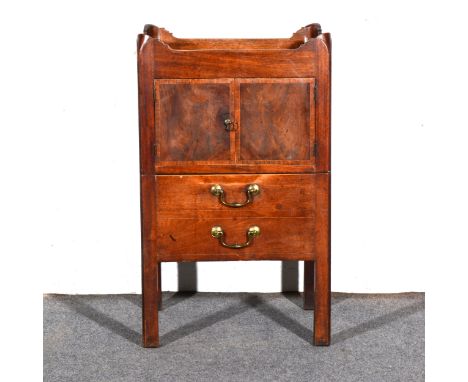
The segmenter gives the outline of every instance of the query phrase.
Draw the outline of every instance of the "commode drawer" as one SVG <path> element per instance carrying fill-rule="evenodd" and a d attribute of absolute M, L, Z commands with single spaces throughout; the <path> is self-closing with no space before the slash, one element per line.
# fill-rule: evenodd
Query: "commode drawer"
<path fill-rule="evenodd" d="M 155 176 L 156 223 L 150 237 L 157 242 L 157 256 L 159 261 L 175 261 L 216 260 L 237 260 L 276 259 L 309 260 L 313 258 L 314 249 L 316 193 L 321 175 L 269 174 L 260 175 L 195 175 Z"/>

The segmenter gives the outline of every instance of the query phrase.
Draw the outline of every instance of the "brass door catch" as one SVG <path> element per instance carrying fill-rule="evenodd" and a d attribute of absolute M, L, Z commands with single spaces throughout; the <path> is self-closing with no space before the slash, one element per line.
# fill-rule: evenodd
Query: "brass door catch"
<path fill-rule="evenodd" d="M 224 121 L 225 130 L 228 131 L 232 131 L 236 130 L 235 126 L 235 122 L 230 119 L 231 118 L 226 118 Z"/>

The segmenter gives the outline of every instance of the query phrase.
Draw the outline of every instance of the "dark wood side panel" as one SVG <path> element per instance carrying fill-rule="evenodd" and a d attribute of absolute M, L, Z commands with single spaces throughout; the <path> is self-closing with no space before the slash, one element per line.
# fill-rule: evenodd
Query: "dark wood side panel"
<path fill-rule="evenodd" d="M 157 161 L 196 161 L 203 160 L 207 161 L 230 160 L 230 134 L 225 129 L 224 120 L 230 117 L 230 80 L 222 80 L 201 81 L 193 80 L 156 80 L 155 84 L 156 104 L 157 157 Z"/>
<path fill-rule="evenodd" d="M 316 168 L 318 172 L 331 171 L 331 152 L 330 148 L 331 138 L 331 39 L 329 33 L 321 34 L 316 40 L 318 44 L 317 49 L 318 74 L 317 93 L 317 112 L 316 116 L 318 149 L 317 151 Z"/>
<path fill-rule="evenodd" d="M 316 183 L 320 177 L 312 175 L 294 174 L 235 175 L 218 174 L 210 175 L 157 176 L 155 196 L 158 201 L 157 208 L 157 218 L 208 218 L 213 217 L 226 218 L 249 217 L 314 217 Z M 260 188 L 260 193 L 254 197 L 251 203 L 239 208 L 232 208 L 222 205 L 219 201 L 218 197 L 211 194 L 210 189 L 213 184 L 220 184 L 223 188 L 227 202 L 244 202 L 247 198 L 245 190 L 249 184 L 257 184 Z"/>
<path fill-rule="evenodd" d="M 158 243 L 158 261 L 173 261 L 248 260 L 313 260 L 313 250 L 314 218 L 256 218 L 216 218 L 158 219 L 156 234 L 156 239 Z M 251 246 L 240 249 L 232 249 L 221 246 L 217 240 L 211 236 L 211 227 L 220 225 L 226 233 L 225 239 L 227 243 L 246 243 L 246 232 L 248 228 L 255 225 L 261 228 L 261 235 L 255 238 Z"/>
<path fill-rule="evenodd" d="M 252 79 L 250 80 L 239 80 L 240 84 L 240 161 L 249 160 L 311 160 L 315 121 L 313 93 L 314 79 Z"/>
<path fill-rule="evenodd" d="M 139 135 L 140 157 L 140 173 L 145 174 L 154 173 L 154 168 L 152 150 L 155 138 L 154 121 L 153 83 L 153 68 L 154 66 L 152 41 L 147 35 L 139 34 L 137 41 L 137 53 L 138 75 L 138 96 L 139 118 Z"/>

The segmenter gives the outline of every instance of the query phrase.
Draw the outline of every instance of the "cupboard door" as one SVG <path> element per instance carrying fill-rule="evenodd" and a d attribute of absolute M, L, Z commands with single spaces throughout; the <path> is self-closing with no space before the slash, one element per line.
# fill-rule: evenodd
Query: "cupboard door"
<path fill-rule="evenodd" d="M 314 89 L 315 80 L 311 78 L 289 79 L 238 79 L 240 126 L 240 136 L 239 141 L 240 161 L 246 161 L 311 161 L 313 156 L 313 147 L 315 140 L 315 112 Z"/>
<path fill-rule="evenodd" d="M 221 161 L 230 159 L 230 133 L 225 129 L 224 120 L 230 119 L 231 101 L 231 80 L 216 79 L 212 80 L 195 80 L 166 79 L 162 80 L 155 80 L 155 103 L 156 111 L 155 115 L 156 139 L 156 161 L 161 162 L 188 161 Z"/>

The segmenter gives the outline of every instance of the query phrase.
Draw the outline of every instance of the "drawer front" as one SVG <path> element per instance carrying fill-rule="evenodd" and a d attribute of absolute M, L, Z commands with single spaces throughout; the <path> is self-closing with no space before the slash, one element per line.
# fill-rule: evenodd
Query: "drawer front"
<path fill-rule="evenodd" d="M 198 219 L 245 217 L 303 217 L 313 217 L 314 213 L 316 184 L 318 180 L 318 175 L 274 174 L 263 174 L 261 175 L 188 175 L 156 176 L 156 189 L 157 213 L 159 219 L 176 218 L 200 218 Z M 250 194 L 251 202 L 241 207 L 235 208 L 223 205 L 220 200 L 221 196 L 226 203 L 245 203 L 249 198 L 248 185 L 258 185 L 259 194 Z M 211 190 L 214 185 L 220 186 L 223 191 L 221 195 L 213 195 Z"/>
<path fill-rule="evenodd" d="M 142 196 L 142 230 L 143 240 L 151 243 L 157 261 L 249 260 L 312 260 L 321 254 L 316 250 L 327 237 L 330 223 L 329 202 L 330 173 L 301 175 L 285 174 L 239 175 L 141 176 Z M 245 186 L 252 183 L 258 184 L 261 193 L 256 195 L 251 203 L 239 208 L 231 208 L 220 204 L 219 198 L 211 194 L 210 190 L 213 184 L 221 184 L 226 191 L 226 199 L 230 201 L 245 201 Z M 260 227 L 260 235 L 251 238 L 249 245 L 243 248 L 228 248 L 222 245 L 221 239 L 225 244 L 243 244 L 249 241 L 247 234 L 248 229 L 254 226 Z M 225 235 L 221 238 L 212 237 L 212 227 L 220 227 Z"/>
<path fill-rule="evenodd" d="M 144 239 L 155 242 L 157 261 L 246 260 L 313 260 L 315 255 L 315 248 L 327 226 L 329 206 L 329 174 L 300 174 L 222 175 L 199 175 L 143 176 Z M 223 187 L 225 201 L 242 203 L 249 199 L 245 189 L 250 184 L 256 184 L 261 192 L 247 205 L 237 208 L 228 207 L 222 204 L 219 197 L 211 193 L 212 186 L 217 184 Z M 247 230 L 254 226 L 260 227 L 260 235 L 252 238 L 248 246 L 241 248 L 228 248 L 222 245 L 220 238 L 212 237 L 212 227 L 220 227 L 224 233 L 222 240 L 227 244 L 243 244 L 248 241 Z"/>
<path fill-rule="evenodd" d="M 314 218 L 282 218 L 248 217 L 246 218 L 182 218 L 158 219 L 156 232 L 157 254 L 159 261 L 189 261 L 212 260 L 259 260 L 263 259 L 278 260 L 307 260 L 312 259 L 314 251 Z M 224 247 L 217 238 L 213 237 L 211 231 L 213 227 L 220 227 L 224 233 L 222 239 L 227 245 L 238 244 L 244 244 L 248 241 L 247 230 L 256 225 L 260 230 L 259 236 L 253 237 L 249 245 L 243 248 L 232 249 Z"/>

